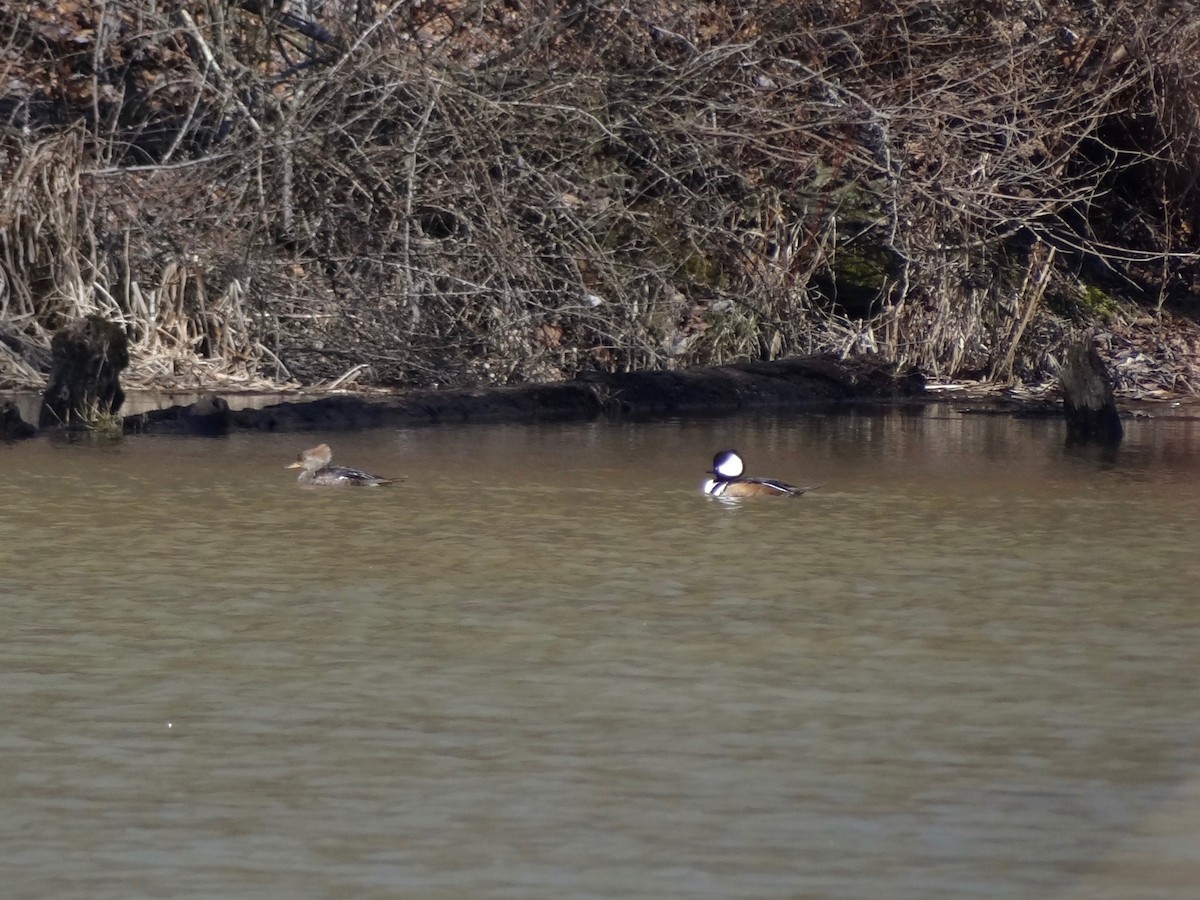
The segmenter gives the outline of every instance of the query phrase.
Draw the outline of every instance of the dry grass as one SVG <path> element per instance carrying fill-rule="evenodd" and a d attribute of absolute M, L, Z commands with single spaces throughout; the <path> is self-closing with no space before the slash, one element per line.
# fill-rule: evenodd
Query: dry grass
<path fill-rule="evenodd" d="M 133 358 L 132 382 L 199 386 L 323 380 L 432 385 L 556 379 L 587 369 L 666 368 L 818 351 L 877 352 L 942 377 L 1038 378 L 1084 308 L 1074 301 L 1085 283 L 1138 299 L 1155 311 L 1195 295 L 1200 26 L 1187 16 L 1127 2 L 1100 4 L 713 2 L 482 4 L 463 0 L 379 6 L 326 2 L 312 21 L 269 13 L 259 4 L 186 3 L 174 15 L 115 0 L 105 7 L 124 30 L 99 28 L 76 48 L 79 78 L 63 79 L 42 63 L 65 53 L 37 12 L 0 14 L 0 78 L 51 79 L 70 114 L 59 125 L 37 120 L 28 103 L 0 131 L 0 327 L 18 349 L 0 350 L 3 380 L 28 381 L 38 348 L 63 321 L 96 310 L 126 324 Z M 126 78 L 136 49 L 144 72 Z"/>

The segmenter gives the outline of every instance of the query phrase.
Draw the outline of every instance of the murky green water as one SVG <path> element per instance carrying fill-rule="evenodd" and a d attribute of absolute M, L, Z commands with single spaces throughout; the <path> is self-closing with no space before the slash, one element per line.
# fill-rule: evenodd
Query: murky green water
<path fill-rule="evenodd" d="M 1200 554 L 1200 426 L 1190 421 L 1134 422 L 1118 455 L 1064 451 L 1059 425 L 930 412 L 630 426 L 490 427 L 199 440 L 139 437 L 108 448 L 34 442 L 0 447 L 0 880 L 5 898 L 255 897 L 610 898 L 1193 898 L 1200 879 Z M 714 450 L 736 445 L 756 473 L 825 486 L 804 498 L 724 506 L 695 492 Z M 340 462 L 408 479 L 395 490 L 302 490 L 282 465 L 324 438 Z"/>

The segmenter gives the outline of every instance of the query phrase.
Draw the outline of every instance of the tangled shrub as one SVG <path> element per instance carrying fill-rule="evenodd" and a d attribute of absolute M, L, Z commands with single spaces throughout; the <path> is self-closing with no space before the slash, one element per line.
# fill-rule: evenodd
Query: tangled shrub
<path fill-rule="evenodd" d="M 1192 297 L 1195 257 L 1198 24 L 1122 1 L 1105 4 L 722 2 L 487 4 L 456 0 L 391 5 L 316 3 L 310 18 L 257 3 L 186 3 L 171 15 L 112 1 L 107 13 L 48 1 L 0 15 L 8 85 L 0 141 L 0 261 L 5 303 L 0 328 L 35 346 L 65 318 L 98 308 L 128 323 L 135 362 L 147 379 L 330 379 L 345 375 L 392 384 L 462 384 L 562 378 L 588 368 L 662 368 L 817 351 L 878 352 L 944 377 L 1039 378 L 1081 284 L 1098 284 L 1155 306 Z M 61 47 L 73 68 L 48 66 Z"/>

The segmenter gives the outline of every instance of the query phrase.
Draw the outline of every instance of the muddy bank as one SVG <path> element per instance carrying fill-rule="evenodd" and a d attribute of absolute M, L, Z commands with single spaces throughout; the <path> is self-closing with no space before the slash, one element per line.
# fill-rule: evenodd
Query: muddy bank
<path fill-rule="evenodd" d="M 817 402 L 847 402 L 921 396 L 925 379 L 917 372 L 898 373 L 892 364 L 870 359 L 840 360 L 829 355 L 670 372 L 595 373 L 567 382 L 465 390 L 410 391 L 385 398 L 347 395 L 280 403 L 259 409 L 231 410 L 218 398 L 208 398 L 190 406 L 177 406 L 125 418 L 126 432 L 220 434 L 235 430 L 290 431 L 339 431 L 377 427 L 464 423 L 579 421 L 605 416 L 638 420 L 677 416 L 726 415 L 743 411 L 789 408 Z"/>

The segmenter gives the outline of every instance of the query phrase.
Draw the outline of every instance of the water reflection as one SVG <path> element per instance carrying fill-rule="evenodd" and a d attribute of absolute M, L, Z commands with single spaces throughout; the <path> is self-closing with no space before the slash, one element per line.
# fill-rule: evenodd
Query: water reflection
<path fill-rule="evenodd" d="M 919 415 L 830 415 L 658 425 L 435 429 L 328 436 L 340 462 L 409 478 L 389 491 L 302 491 L 283 467 L 312 436 L 240 436 L 212 442 L 141 437 L 103 448 L 37 442 L 0 448 L 0 547 L 5 561 L 1 757 L 6 796 L 0 869 L 8 896 L 837 897 L 1190 897 L 1195 885 L 1197 678 L 1196 435 L 1190 422 L 1135 423 L 1115 460 L 1065 452 L 1058 423 L 957 416 L 946 408 Z M 802 498 L 722 506 L 696 491 L 715 449 L 739 446 L 762 472 L 825 487 Z"/>

